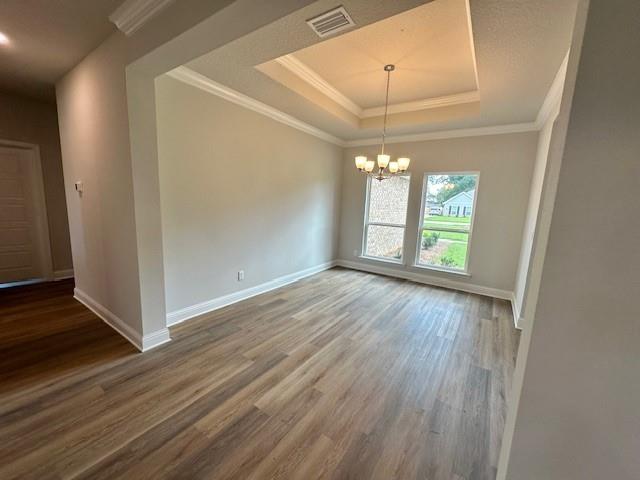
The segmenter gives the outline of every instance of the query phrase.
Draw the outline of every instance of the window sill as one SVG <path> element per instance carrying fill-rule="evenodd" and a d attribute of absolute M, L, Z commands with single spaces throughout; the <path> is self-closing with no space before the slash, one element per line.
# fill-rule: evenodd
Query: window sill
<path fill-rule="evenodd" d="M 469 272 L 460 270 L 451 269 L 440 267 L 434 266 L 430 266 L 418 264 L 414 264 L 412 267 L 427 270 L 434 271 L 451 274 L 460 276 L 469 277 L 473 276 Z"/>
<path fill-rule="evenodd" d="M 396 265 L 403 265 L 402 259 L 398 260 L 384 259 L 386 258 L 368 256 L 364 255 L 359 255 L 358 258 L 362 259 L 375 261 L 377 262 L 388 263 Z"/>

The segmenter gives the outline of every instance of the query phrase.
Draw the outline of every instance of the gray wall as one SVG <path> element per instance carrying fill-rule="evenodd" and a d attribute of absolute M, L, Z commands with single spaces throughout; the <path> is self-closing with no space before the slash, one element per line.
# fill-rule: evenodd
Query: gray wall
<path fill-rule="evenodd" d="M 130 37 L 116 31 L 56 84 L 56 89 L 74 265 L 77 271 L 76 285 L 118 321 L 113 321 L 142 347 L 148 336 L 150 345 L 163 341 L 169 333 L 166 329 L 156 129 L 154 80 L 157 76 L 312 2 L 308 0 L 294 2 L 280 0 L 258 4 L 248 1 L 184 0 L 171 4 Z M 74 180 L 83 180 L 88 188 L 82 200 L 72 194 Z"/>
<path fill-rule="evenodd" d="M 56 84 L 61 143 L 63 156 L 65 182 L 76 283 L 76 287 L 97 302 L 136 332 L 142 332 L 134 208 L 125 71 L 127 50 L 125 36 L 116 33 L 94 51 Z M 74 181 L 83 181 L 84 195 L 80 198 L 74 190 Z"/>
<path fill-rule="evenodd" d="M 34 100 L 28 98 L 0 92 L 0 140 L 16 141 L 38 145 L 40 152 L 49 230 L 51 252 L 54 271 L 68 270 L 73 268 L 72 262 L 65 196 L 57 113 L 55 104 Z"/>
<path fill-rule="evenodd" d="M 410 156 L 411 188 L 410 192 L 405 243 L 405 261 L 407 265 L 401 266 L 359 258 L 362 241 L 366 177 L 355 169 L 353 157 L 363 153 L 373 159 L 378 152 L 379 146 L 358 147 L 346 149 L 343 162 L 343 187 L 339 258 L 365 265 L 375 265 L 442 278 L 508 292 L 513 291 L 521 243 L 523 227 L 537 145 L 538 132 L 520 133 L 390 144 L 386 149 L 393 157 Z M 469 262 L 470 277 L 412 267 L 416 249 L 423 177 L 425 172 L 452 172 L 457 171 L 480 171 L 476 210 Z"/>
<path fill-rule="evenodd" d="M 164 75 L 156 81 L 161 196 L 167 313 L 171 312 L 331 261 L 336 257 L 339 214 L 342 149 L 324 141 Z M 245 270 L 245 281 L 237 281 L 237 271 Z"/>
<path fill-rule="evenodd" d="M 535 318 L 525 328 L 522 341 L 528 344 L 528 356 L 519 355 L 515 385 L 521 392 L 512 439 L 506 434 L 505 445 L 511 449 L 506 468 L 501 468 L 498 478 L 525 480 L 607 479 L 628 480 L 640 478 L 640 355 L 640 249 L 640 224 L 637 213 L 640 209 L 640 99 L 637 90 L 640 81 L 640 58 L 637 53 L 640 45 L 640 3 L 631 0 L 590 3 L 563 153 L 556 198 Z M 572 47 L 575 63 L 578 58 Z"/>
<path fill-rule="evenodd" d="M 551 215 L 552 207 L 546 210 L 541 209 L 543 201 L 543 191 L 546 184 L 551 180 L 547 174 L 547 166 L 550 142 L 555 119 L 557 114 L 553 113 L 545 124 L 539 134 L 538 145 L 524 227 L 521 250 L 514 289 L 514 301 L 516 305 L 516 313 L 520 316 L 514 320 L 521 329 L 526 318 L 525 305 L 535 305 L 539 286 L 539 275 L 532 279 L 532 271 L 536 269 L 534 263 L 541 264 L 545 254 L 534 255 L 534 244 L 536 236 L 540 235 L 539 220 L 540 215 Z M 544 250 L 544 244 L 537 249 Z M 540 236 L 540 240 L 548 238 Z M 530 311 L 530 315 L 534 312 Z"/>

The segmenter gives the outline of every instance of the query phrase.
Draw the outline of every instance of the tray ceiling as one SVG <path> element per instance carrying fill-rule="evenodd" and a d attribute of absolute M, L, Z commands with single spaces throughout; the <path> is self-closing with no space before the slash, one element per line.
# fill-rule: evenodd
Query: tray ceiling
<path fill-rule="evenodd" d="M 449 0 L 432 2 L 284 56 L 257 67 L 267 74 L 277 71 L 279 65 L 327 95 L 361 118 L 379 115 L 384 102 L 386 75 L 381 66 L 387 63 L 394 63 L 397 69 L 392 73 L 390 97 L 391 112 L 409 111 L 448 104 L 468 103 L 479 99 L 472 31 L 466 0 Z M 276 73 L 273 78 L 294 89 L 296 80 Z"/>
<path fill-rule="evenodd" d="M 493 0 L 398 0 L 391 2 L 373 2 L 369 0 L 344 0 L 340 2 L 355 23 L 355 27 L 332 37 L 320 39 L 305 21 L 339 6 L 334 1 L 320 0 L 289 15 L 188 63 L 185 67 L 235 95 L 243 95 L 335 137 L 348 141 L 375 137 L 381 129 L 385 81 L 384 64 L 393 63 L 398 66 L 391 78 L 389 135 L 411 135 L 430 132 L 520 124 L 529 125 L 534 122 L 570 44 L 577 0 L 528 0 L 524 2 L 505 2 Z"/>

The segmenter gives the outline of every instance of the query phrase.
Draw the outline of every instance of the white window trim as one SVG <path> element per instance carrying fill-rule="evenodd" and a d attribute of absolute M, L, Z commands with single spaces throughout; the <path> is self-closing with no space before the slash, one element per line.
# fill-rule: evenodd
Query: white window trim
<path fill-rule="evenodd" d="M 404 224 L 398 224 L 378 222 L 369 222 L 369 204 L 371 184 L 374 179 L 368 175 L 367 179 L 367 183 L 365 195 L 365 210 L 363 228 L 363 232 L 360 258 L 377 261 L 402 265 L 404 265 L 407 221 L 409 206 L 411 183 L 410 181 L 411 175 L 410 173 L 396 175 L 407 177 L 409 180 L 409 190 L 407 194 L 407 208 L 405 214 L 405 220 Z M 396 259 L 385 257 L 380 257 L 371 255 L 367 255 L 366 250 L 368 231 L 368 226 L 372 226 L 371 225 L 403 228 L 402 254 L 400 259 Z"/>
<path fill-rule="evenodd" d="M 480 171 L 452 171 L 450 172 L 425 172 L 423 178 L 421 196 L 421 203 L 420 214 L 418 224 L 418 232 L 416 249 L 416 253 L 413 266 L 415 267 L 447 273 L 459 274 L 471 276 L 469 268 L 472 243 L 472 239 L 477 208 L 477 199 L 480 182 Z M 426 189 L 429 176 L 434 176 L 436 175 L 476 175 L 477 179 L 474 194 L 468 238 L 464 269 L 459 269 L 442 266 L 431 265 L 420 263 L 420 259 L 422 235 L 424 229 L 424 218 L 426 199 Z"/>

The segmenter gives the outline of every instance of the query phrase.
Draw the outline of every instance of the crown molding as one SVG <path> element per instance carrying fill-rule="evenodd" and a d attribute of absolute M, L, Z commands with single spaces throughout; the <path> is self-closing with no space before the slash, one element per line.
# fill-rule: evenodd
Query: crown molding
<path fill-rule="evenodd" d="M 130 36 L 154 16 L 175 0 L 127 0 L 109 16 L 109 20 L 116 25 L 118 29 L 122 31 L 125 35 Z"/>
<path fill-rule="evenodd" d="M 272 107 L 216 82 L 186 67 L 182 66 L 167 73 L 171 77 L 237 104 L 321 139 L 343 147 L 352 147 L 376 145 L 381 142 L 379 137 L 345 141 Z M 562 94 L 567 65 L 568 53 L 559 69 L 548 93 L 537 115 L 536 120 L 532 122 L 440 131 L 386 137 L 385 141 L 389 144 L 393 143 L 414 142 L 445 139 L 539 131 L 553 114 L 557 113 Z M 469 94 L 478 92 L 466 92 Z"/>
<path fill-rule="evenodd" d="M 316 72 L 292 55 L 292 53 L 278 58 L 275 61 L 303 80 L 338 104 L 358 117 L 362 118 L 363 109 L 337 90 Z"/>
<path fill-rule="evenodd" d="M 450 130 L 388 137 L 384 141 L 388 143 L 414 142 L 443 139 L 526 132 L 541 130 L 549 119 L 554 118 L 558 114 L 563 91 L 568 62 L 569 52 L 567 52 L 538 113 L 535 121 L 531 122 L 483 127 Z M 347 141 L 345 147 L 352 147 L 374 145 L 380 143 L 380 138 L 371 138 Z"/>
<path fill-rule="evenodd" d="M 408 102 L 388 105 L 388 113 L 392 114 L 408 112 L 441 107 L 476 102 L 480 100 L 480 96 L 478 91 L 470 91 L 457 94 L 431 98 Z M 362 110 L 361 118 L 374 117 L 384 115 L 384 107 L 375 107 Z"/>
<path fill-rule="evenodd" d="M 386 137 L 385 142 L 388 144 L 393 143 L 414 142 L 454 138 L 481 136 L 537 131 L 540 129 L 534 121 L 527 123 L 523 123 L 502 125 L 483 127 L 451 130 L 405 135 Z M 375 145 L 380 143 L 380 138 L 369 138 L 359 140 L 347 141 L 345 147 L 351 147 Z"/>
<path fill-rule="evenodd" d="M 539 111 L 536 118 L 536 123 L 541 129 L 551 117 L 555 118 L 558 114 L 564 86 L 568 62 L 569 52 L 568 50 L 563 60 Z"/>
<path fill-rule="evenodd" d="M 342 147 L 351 147 L 373 145 L 380 143 L 379 137 L 347 141 L 343 140 L 270 106 L 216 82 L 207 77 L 192 70 L 187 67 L 181 66 L 167 73 L 168 76 L 256 112 L 321 139 Z M 535 122 L 494 126 L 421 133 L 408 135 L 392 136 L 386 138 L 386 143 L 416 142 L 421 141 L 465 137 L 491 135 L 536 131 L 540 129 Z"/>
<path fill-rule="evenodd" d="M 186 67 L 182 66 L 166 73 L 171 77 L 224 99 L 249 109 L 284 124 L 314 136 L 328 142 L 341 146 L 346 146 L 345 141 L 270 106 L 216 82 Z"/>
<path fill-rule="evenodd" d="M 470 6 L 469 0 L 465 0 L 465 9 L 467 21 L 467 27 L 470 43 L 470 48 L 472 56 L 472 62 L 474 70 L 475 80 L 476 89 L 479 90 L 479 78 L 477 66 L 477 62 L 475 50 L 475 44 L 472 23 L 471 15 Z"/>
<path fill-rule="evenodd" d="M 335 88 L 316 72 L 298 59 L 292 53 L 275 59 L 276 62 L 322 93 L 333 101 L 361 119 L 366 118 L 384 115 L 384 106 L 363 109 Z M 462 93 L 388 105 L 388 113 L 392 114 L 408 112 L 453 105 L 475 102 L 480 100 L 480 93 L 476 90 Z"/>

